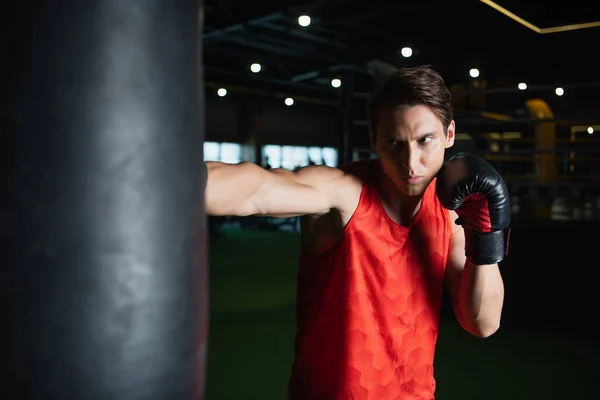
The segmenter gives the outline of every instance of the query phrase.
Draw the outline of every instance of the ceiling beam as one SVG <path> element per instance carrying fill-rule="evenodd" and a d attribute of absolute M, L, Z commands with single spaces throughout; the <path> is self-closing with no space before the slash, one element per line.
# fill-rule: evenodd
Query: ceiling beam
<path fill-rule="evenodd" d="M 251 81 L 283 87 L 294 88 L 314 92 L 326 93 L 330 95 L 335 95 L 334 89 L 329 86 L 321 85 L 316 85 L 298 82 L 296 83 L 286 79 L 282 79 L 264 76 L 259 74 L 254 74 L 250 76 L 242 76 L 239 72 L 226 70 L 227 69 L 216 67 L 206 66 L 203 68 L 205 73 L 211 73 L 216 75 L 234 77 L 246 81 Z"/>
<path fill-rule="evenodd" d="M 240 33 L 248 28 L 248 27 L 259 26 L 269 22 L 280 20 L 284 14 L 280 12 L 276 12 L 242 23 L 231 25 L 227 27 L 217 29 L 203 34 L 203 38 L 204 44 L 209 44 L 215 41 L 224 39 L 227 35 Z"/>
<path fill-rule="evenodd" d="M 600 27 L 600 21 L 589 22 L 550 27 L 545 28 L 541 28 L 535 25 L 498 4 L 491 0 L 479 0 L 483 3 L 507 17 L 527 28 L 541 35 L 585 29 Z"/>

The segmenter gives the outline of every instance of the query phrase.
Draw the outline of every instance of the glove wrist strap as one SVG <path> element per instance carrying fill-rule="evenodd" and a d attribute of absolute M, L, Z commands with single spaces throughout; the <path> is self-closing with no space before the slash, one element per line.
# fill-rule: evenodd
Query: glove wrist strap
<path fill-rule="evenodd" d="M 496 264 L 503 260 L 508 253 L 508 248 L 510 233 L 510 228 L 491 232 L 480 232 L 469 229 L 465 229 L 466 247 L 466 256 L 469 261 L 476 265 L 481 265 Z"/>

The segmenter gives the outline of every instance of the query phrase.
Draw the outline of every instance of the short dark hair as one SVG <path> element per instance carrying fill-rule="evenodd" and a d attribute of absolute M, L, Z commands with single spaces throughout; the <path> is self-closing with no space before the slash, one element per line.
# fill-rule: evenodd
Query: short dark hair
<path fill-rule="evenodd" d="M 450 92 L 441 76 L 432 68 L 426 65 L 409 68 L 400 68 L 387 77 L 374 91 L 367 104 L 367 110 L 370 127 L 374 133 L 381 111 L 389 107 L 398 107 L 420 105 L 425 105 L 430 107 L 435 111 L 446 130 L 453 119 L 453 112 Z"/>

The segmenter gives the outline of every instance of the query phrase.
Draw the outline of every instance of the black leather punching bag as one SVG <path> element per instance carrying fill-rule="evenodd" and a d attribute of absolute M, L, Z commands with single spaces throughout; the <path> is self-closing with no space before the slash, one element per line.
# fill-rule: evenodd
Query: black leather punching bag
<path fill-rule="evenodd" d="M 202 4 L 197 0 L 68 0 L 24 2 L 4 18 L 15 26 L 9 57 L 12 61 L 10 103 L 5 109 L 11 134 L 10 149 L 11 196 L 2 215 L 2 285 L 3 309 L 2 328 L 10 339 L 2 343 L 9 348 L 1 356 L 4 372 L 0 391 L 2 399 L 119 400 L 173 400 L 202 398 L 207 332 L 207 297 L 202 154 L 204 118 L 201 71 Z"/>

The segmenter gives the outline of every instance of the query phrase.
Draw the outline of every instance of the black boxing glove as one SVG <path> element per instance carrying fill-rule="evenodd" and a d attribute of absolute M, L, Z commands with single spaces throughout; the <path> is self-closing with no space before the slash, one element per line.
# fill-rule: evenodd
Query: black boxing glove
<path fill-rule="evenodd" d="M 446 209 L 455 210 L 459 217 L 456 223 L 463 226 L 465 233 L 467 259 L 476 265 L 494 264 L 500 262 L 507 255 L 509 238 L 511 214 L 508 190 L 500 175 L 488 162 L 477 156 L 461 153 L 450 158 L 442 167 L 437 176 L 436 185 L 436 190 L 439 201 Z"/>

